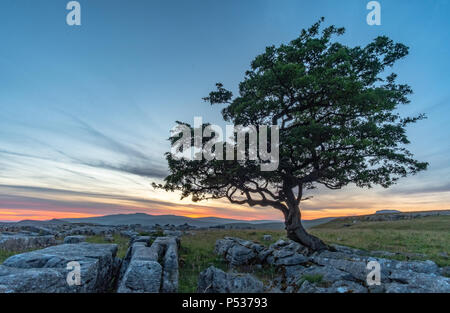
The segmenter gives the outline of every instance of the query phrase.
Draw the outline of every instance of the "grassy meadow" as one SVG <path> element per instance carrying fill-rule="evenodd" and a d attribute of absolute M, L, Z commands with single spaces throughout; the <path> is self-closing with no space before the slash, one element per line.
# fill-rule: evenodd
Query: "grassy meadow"
<path fill-rule="evenodd" d="M 109 241 L 105 240 L 105 235 L 90 236 L 86 238 L 86 242 L 92 243 L 107 244 L 117 244 L 118 246 L 117 257 L 122 258 L 124 258 L 128 249 L 128 247 L 130 239 L 125 237 L 120 236 L 119 234 L 115 234 L 114 236 L 113 234 L 113 241 Z"/>
<path fill-rule="evenodd" d="M 410 220 L 367 222 L 360 221 L 350 226 L 344 221 L 336 220 L 317 226 L 310 230 L 311 233 L 323 239 L 329 243 L 344 245 L 365 250 L 379 250 L 400 253 L 392 258 L 400 260 L 406 260 L 411 259 L 424 260 L 428 259 L 432 260 L 441 266 L 446 266 L 450 265 L 450 260 L 448 256 L 450 253 L 450 216 L 429 216 Z"/>

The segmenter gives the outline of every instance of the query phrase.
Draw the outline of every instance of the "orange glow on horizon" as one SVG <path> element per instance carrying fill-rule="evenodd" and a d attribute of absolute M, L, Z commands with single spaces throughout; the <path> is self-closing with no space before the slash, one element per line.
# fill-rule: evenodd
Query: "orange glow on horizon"
<path fill-rule="evenodd" d="M 12 221 L 10 222 L 25 220 L 43 220 L 59 219 L 70 218 L 76 218 L 97 217 L 103 215 L 90 214 L 74 212 L 49 211 L 39 210 L 28 210 L 6 209 L 0 209 L 0 221 Z"/>
<path fill-rule="evenodd" d="M 54 211 L 38 210 L 12 209 L 0 208 L 0 221 L 6 221 L 13 222 L 23 220 L 45 220 L 71 218 L 80 218 L 97 217 L 106 215 L 144 213 L 157 216 L 160 215 L 175 215 L 193 218 L 199 218 L 212 217 L 233 219 L 246 221 L 259 220 L 278 220 L 282 221 L 282 217 L 277 210 L 270 211 L 265 214 L 253 214 L 253 212 L 248 212 L 249 216 L 244 216 L 232 214 L 222 214 L 215 212 L 209 212 L 212 210 L 205 210 L 201 213 L 192 213 L 181 208 L 174 209 L 170 209 L 165 212 L 153 212 L 147 209 L 137 209 L 134 211 L 127 210 L 123 212 L 114 212 L 102 214 L 94 214 L 74 212 Z M 359 209 L 335 209 L 331 210 L 321 210 L 317 211 L 311 210 L 302 210 L 302 220 L 311 220 L 320 218 L 333 217 L 356 216 L 363 215 L 374 214 L 377 209 L 357 210 Z M 410 212 L 429 211 L 434 209 L 418 210 L 420 209 L 398 210 L 402 212 Z M 199 211 L 202 211 L 201 206 Z"/>

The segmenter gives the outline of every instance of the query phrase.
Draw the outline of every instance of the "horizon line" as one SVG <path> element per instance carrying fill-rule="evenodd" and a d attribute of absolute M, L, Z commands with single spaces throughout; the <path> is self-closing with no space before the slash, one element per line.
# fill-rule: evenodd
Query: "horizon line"
<path fill-rule="evenodd" d="M 91 215 L 84 217 L 71 217 L 63 218 L 41 219 L 34 219 L 8 220 L 0 220 L 1 223 L 15 223 L 25 221 L 40 221 L 45 222 L 53 220 L 62 220 L 77 219 L 96 218 L 109 216 L 122 215 L 129 215 L 142 214 L 150 216 L 173 216 L 189 218 L 193 219 L 212 218 L 227 219 L 232 220 L 250 222 L 261 221 L 280 222 L 284 222 L 283 220 L 271 219 L 241 219 L 222 217 L 213 216 L 209 216 L 193 217 L 185 215 L 165 214 L 151 214 L 140 212 L 135 212 L 133 213 L 120 213 L 116 214 L 96 215 Z M 437 209 L 417 211 L 405 211 L 393 209 L 384 209 L 380 210 L 377 210 L 371 214 L 363 213 L 364 214 L 345 215 L 327 216 L 318 218 L 308 219 L 301 219 L 304 221 L 310 221 L 327 218 L 336 218 L 358 216 L 372 215 L 380 211 L 398 211 L 396 212 L 392 212 L 393 214 L 397 213 L 415 213 L 435 211 L 449 211 L 446 209 Z"/>

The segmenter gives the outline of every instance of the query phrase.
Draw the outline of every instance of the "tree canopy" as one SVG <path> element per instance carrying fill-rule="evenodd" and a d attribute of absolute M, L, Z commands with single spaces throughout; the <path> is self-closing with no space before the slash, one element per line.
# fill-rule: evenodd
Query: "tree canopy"
<path fill-rule="evenodd" d="M 225 120 L 236 125 L 279 125 L 279 166 L 273 171 L 261 171 L 258 165 L 262 160 L 191 160 L 174 158 L 170 153 L 166 154 L 170 172 L 163 185 L 156 186 L 169 191 L 181 190 L 182 197 L 192 196 L 193 201 L 208 199 L 227 198 L 231 203 L 266 206 L 271 206 L 280 210 L 285 216 L 287 228 L 298 227 L 289 220 L 300 218 L 298 210 L 305 189 L 312 189 L 319 185 L 332 189 L 339 189 L 351 183 L 359 187 L 390 186 L 400 178 L 427 169 L 427 163 L 417 161 L 406 147 L 409 143 L 406 132 L 406 126 L 424 118 L 424 115 L 403 118 L 397 110 L 399 105 L 408 104 L 412 89 L 406 84 L 397 83 L 397 74 L 386 71 L 408 54 L 408 47 L 385 36 L 378 37 L 364 47 L 349 47 L 334 39 L 345 32 L 344 28 L 323 27 L 323 18 L 309 28 L 301 31 L 299 37 L 286 44 L 268 47 L 251 62 L 251 66 L 239 86 L 239 93 L 236 97 L 219 82 L 216 90 L 203 99 L 213 105 L 226 104 L 221 113 Z M 171 137 L 174 143 L 178 137 Z"/>

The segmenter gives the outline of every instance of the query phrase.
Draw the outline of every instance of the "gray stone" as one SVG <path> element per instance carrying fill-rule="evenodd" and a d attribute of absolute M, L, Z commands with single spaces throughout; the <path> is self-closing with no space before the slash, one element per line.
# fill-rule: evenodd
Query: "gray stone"
<path fill-rule="evenodd" d="M 360 284 L 357 283 L 352 281 L 347 281 L 343 280 L 341 281 L 337 281 L 330 286 L 332 287 L 327 288 L 326 292 L 331 293 L 367 293 L 368 289 Z"/>
<path fill-rule="evenodd" d="M 130 293 L 139 292 L 143 293 L 156 292 L 177 292 L 178 286 L 178 240 L 174 237 L 157 237 L 149 248 L 144 241 L 135 242 L 129 249 L 125 258 L 120 272 L 118 293 Z"/>
<path fill-rule="evenodd" d="M 352 276 L 348 273 L 333 267 L 329 266 L 313 266 L 301 269 L 295 272 L 286 272 L 286 282 L 291 283 L 297 282 L 302 280 L 305 275 L 312 276 L 320 276 L 322 282 L 329 283 L 333 283 L 338 281 L 351 280 Z"/>
<path fill-rule="evenodd" d="M 160 237 L 155 240 L 154 245 L 159 245 L 163 247 L 164 252 L 163 261 L 162 259 L 163 267 L 163 271 L 161 291 L 167 293 L 173 292 L 177 292 L 178 288 L 179 271 L 178 264 L 178 243 L 175 237 Z"/>
<path fill-rule="evenodd" d="M 86 238 L 85 236 L 81 235 L 75 235 L 71 236 L 66 236 L 64 239 L 64 244 L 76 244 L 78 243 L 85 242 Z"/>
<path fill-rule="evenodd" d="M 392 281 L 401 283 L 406 284 L 415 288 L 419 288 L 423 290 L 423 292 L 442 293 L 450 293 L 450 278 L 439 276 L 433 274 L 419 273 L 408 270 L 396 270 L 398 271 L 393 271 L 389 277 Z"/>
<path fill-rule="evenodd" d="M 279 266 L 287 266 L 303 264 L 309 262 L 309 257 L 306 257 L 309 253 L 308 249 L 300 244 L 293 241 L 289 241 L 279 240 L 274 244 L 270 246 L 268 250 L 269 254 L 265 258 L 265 262 L 272 265 Z"/>
<path fill-rule="evenodd" d="M 355 279 L 365 282 L 367 278 L 367 276 L 370 271 L 366 269 L 367 263 L 363 261 L 348 259 L 341 259 L 327 258 L 319 256 L 314 256 L 316 257 L 312 257 L 312 261 L 315 263 L 323 266 L 332 267 L 348 273 Z M 382 265 L 381 268 L 381 281 L 385 281 L 387 274 Z"/>
<path fill-rule="evenodd" d="M 77 288 L 77 286 L 69 287 L 66 281 L 67 272 L 63 269 L 46 268 L 26 269 L 12 268 L 0 265 L 0 293 L 51 293 L 74 292 L 79 292 L 81 288 Z"/>
<path fill-rule="evenodd" d="M 267 241 L 271 241 L 272 240 L 272 236 L 270 235 L 263 235 L 263 240 Z"/>
<path fill-rule="evenodd" d="M 139 236 L 139 233 L 135 232 L 137 231 L 129 230 L 125 230 L 120 232 L 120 235 L 124 237 L 131 238 L 138 236 Z"/>
<path fill-rule="evenodd" d="M 64 244 L 26 253 L 16 255 L 9 258 L 3 263 L 0 272 L 0 289 L 4 292 L 21 292 L 25 293 L 40 292 L 56 292 L 60 293 L 75 292 L 106 292 L 112 287 L 112 283 L 117 273 L 119 263 L 115 256 L 117 252 L 117 245 L 80 243 L 81 244 Z M 68 267 L 68 263 L 74 261 L 80 263 L 81 277 L 81 285 L 77 286 L 69 286 L 66 280 L 68 273 L 74 269 Z"/>
<path fill-rule="evenodd" d="M 94 226 L 90 225 L 91 226 L 79 226 L 74 228 L 69 231 L 68 230 L 68 235 L 82 235 L 93 236 L 100 235 L 113 234 L 115 231 L 114 227 L 106 226 L 102 226 L 98 225 Z"/>
<path fill-rule="evenodd" d="M 11 235 L 4 235 L 3 233 L 0 237 L 0 249 L 10 251 L 22 251 L 26 250 L 43 248 L 57 244 L 56 243 L 55 236 L 51 235 L 40 236 L 36 235 L 15 234 Z"/>
<path fill-rule="evenodd" d="M 129 265 L 119 286 L 117 292 L 120 293 L 156 293 L 160 291 L 161 278 L 162 274 L 162 268 L 160 264 L 155 261 L 151 261 L 133 260 Z"/>
<path fill-rule="evenodd" d="M 260 293 L 264 291 L 263 283 L 252 276 L 248 274 L 243 274 L 227 273 L 212 266 L 201 272 L 199 276 L 197 292 L 202 293 Z"/>
<path fill-rule="evenodd" d="M 309 260 L 308 258 L 301 254 L 295 253 L 295 254 L 282 258 L 275 259 L 273 263 L 274 265 L 279 266 L 284 266 L 299 265 L 307 263 Z"/>
<path fill-rule="evenodd" d="M 166 236 L 177 237 L 181 237 L 183 233 L 182 231 L 176 230 L 164 230 L 163 233 Z"/>
<path fill-rule="evenodd" d="M 146 244 L 150 243 L 151 237 L 149 236 L 135 236 L 131 238 L 130 243 L 131 244 L 138 242 L 142 242 Z"/>
<path fill-rule="evenodd" d="M 233 245 L 227 252 L 225 259 L 229 262 L 231 266 L 236 266 L 248 264 L 251 264 L 254 259 L 255 259 L 256 255 L 256 253 L 250 249 L 246 247 L 238 245 Z"/>
<path fill-rule="evenodd" d="M 238 238 L 226 237 L 225 239 L 217 240 L 216 242 L 215 249 L 216 253 L 223 256 L 228 261 L 231 266 L 236 266 L 257 263 L 259 259 L 259 253 L 265 250 L 264 246 L 255 243 L 250 241 L 244 240 Z"/>
<path fill-rule="evenodd" d="M 420 273 L 433 274 L 438 274 L 440 270 L 438 266 L 434 262 L 430 260 L 424 261 L 398 261 L 394 260 L 380 259 L 376 258 L 376 259 L 370 258 L 374 260 L 378 261 L 383 269 L 392 271 L 395 270 L 412 271 Z"/>
<path fill-rule="evenodd" d="M 385 285 L 385 292 L 388 293 L 421 293 L 423 292 L 422 288 L 418 287 L 408 286 L 410 285 L 397 283 L 393 282 L 395 283 L 389 283 Z"/>
<path fill-rule="evenodd" d="M 297 291 L 299 293 L 325 293 L 325 288 L 319 287 L 312 283 L 308 281 L 304 281 L 300 287 Z M 289 291 L 293 292 L 295 290 L 293 289 Z"/>

